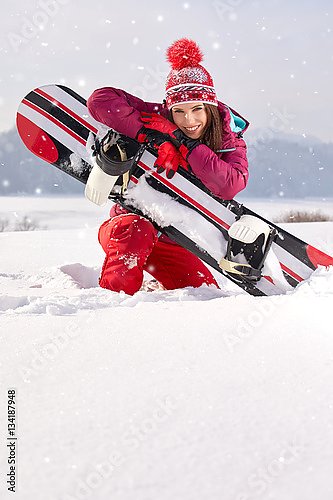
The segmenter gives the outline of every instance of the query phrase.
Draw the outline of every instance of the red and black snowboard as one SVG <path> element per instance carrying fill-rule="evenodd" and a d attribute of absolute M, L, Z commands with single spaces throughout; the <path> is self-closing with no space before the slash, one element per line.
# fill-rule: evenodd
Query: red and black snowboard
<path fill-rule="evenodd" d="M 268 223 L 271 228 L 276 230 L 277 235 L 272 245 L 272 249 L 280 265 L 280 273 L 265 274 L 259 281 L 253 282 L 245 279 L 236 283 L 252 295 L 271 295 L 285 293 L 304 280 L 308 279 L 317 267 L 333 265 L 333 258 L 301 240 L 235 201 L 226 201 L 213 196 L 201 182 L 188 172 L 181 170 L 170 180 L 163 174 L 158 174 L 153 167 L 155 158 L 154 152 L 142 149 L 141 157 L 137 160 L 130 173 L 129 193 L 134 189 L 140 178 L 144 178 L 151 188 L 157 192 L 166 194 L 182 205 L 190 209 L 215 231 L 220 230 L 221 238 L 228 239 L 227 230 L 239 215 L 253 215 Z M 91 146 L 94 142 L 96 134 L 106 132 L 106 127 L 92 118 L 87 109 L 85 99 L 67 87 L 60 85 L 48 85 L 32 90 L 22 101 L 17 112 L 17 129 L 24 143 L 33 154 L 65 172 L 85 184 L 92 168 L 91 153 Z M 215 253 L 213 258 L 210 244 L 205 249 L 204 237 L 199 238 L 200 244 L 191 238 L 191 231 L 187 232 L 174 225 L 159 227 L 161 231 L 197 255 L 205 262 L 224 275 L 220 267 Z M 125 196 L 118 200 L 126 207 L 132 209 L 131 198 Z M 111 199 L 117 196 L 110 194 Z"/>

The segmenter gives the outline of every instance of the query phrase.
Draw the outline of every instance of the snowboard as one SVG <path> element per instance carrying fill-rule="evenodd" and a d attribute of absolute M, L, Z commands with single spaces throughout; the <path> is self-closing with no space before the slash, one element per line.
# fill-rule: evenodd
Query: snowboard
<path fill-rule="evenodd" d="M 172 179 L 168 179 L 164 173 L 158 174 L 153 166 L 157 153 L 148 147 L 141 146 L 130 173 L 130 178 L 126 193 L 122 194 L 116 189 L 110 193 L 110 199 L 118 202 L 125 208 L 143 215 L 150 219 L 160 231 L 182 246 L 189 250 L 214 269 L 254 296 L 267 296 L 288 293 L 301 282 L 309 278 L 317 266 L 333 266 L 333 258 L 262 217 L 235 200 L 223 200 L 214 196 L 197 178 L 181 168 Z M 17 114 L 17 130 L 23 142 L 32 153 L 48 163 L 85 184 L 92 169 L 92 147 L 97 136 L 101 137 L 107 132 L 108 128 L 91 117 L 86 106 L 86 100 L 74 91 L 62 85 L 46 85 L 29 92 L 20 103 Z M 223 271 L 218 263 L 225 255 L 229 227 L 242 215 L 252 215 L 268 223 L 275 236 L 261 278 L 257 281 L 236 277 Z M 171 215 L 164 220 L 160 213 L 171 205 L 168 200 L 172 202 Z M 179 207 L 179 215 L 173 218 L 175 206 Z"/>

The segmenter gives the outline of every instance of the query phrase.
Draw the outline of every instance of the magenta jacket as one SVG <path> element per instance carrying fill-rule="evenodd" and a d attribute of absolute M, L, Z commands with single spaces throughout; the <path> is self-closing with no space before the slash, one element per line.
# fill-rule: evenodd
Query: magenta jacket
<path fill-rule="evenodd" d="M 221 151 L 216 154 L 208 146 L 201 144 L 195 148 L 188 157 L 188 161 L 195 176 L 215 195 L 223 199 L 230 200 L 239 192 L 245 188 L 248 180 L 248 165 L 246 153 L 246 145 L 241 135 L 248 127 L 249 123 L 236 112 L 220 101 L 218 107 L 222 120 L 223 128 Z M 136 138 L 138 132 L 143 125 L 140 116 L 140 112 L 156 112 L 167 118 L 168 110 L 164 104 L 146 102 L 120 89 L 106 87 L 94 91 L 87 101 L 87 106 L 90 113 L 96 120 L 132 138 Z"/>

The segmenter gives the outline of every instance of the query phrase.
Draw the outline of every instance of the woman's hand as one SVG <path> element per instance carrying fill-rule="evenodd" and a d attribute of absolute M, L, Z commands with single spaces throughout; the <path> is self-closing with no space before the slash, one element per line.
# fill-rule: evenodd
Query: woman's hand
<path fill-rule="evenodd" d="M 188 171 L 188 165 L 186 161 L 177 149 L 171 142 L 165 142 L 159 146 L 158 151 L 158 157 L 153 165 L 157 168 L 157 173 L 161 174 L 166 170 L 166 176 L 169 180 L 174 176 L 180 166 L 181 167 Z"/>
<path fill-rule="evenodd" d="M 146 127 L 161 132 L 161 133 L 169 135 L 171 138 L 176 139 L 175 132 L 178 127 L 173 123 L 167 119 L 160 115 L 156 113 L 151 113 L 141 112 L 141 119 Z"/>
<path fill-rule="evenodd" d="M 152 130 L 142 126 L 138 134 L 137 139 L 140 143 L 145 143 L 157 150 L 158 156 L 154 164 L 154 166 L 159 174 L 163 173 L 165 171 L 168 179 L 171 179 L 178 170 L 179 166 L 187 170 L 189 170 L 187 161 L 183 157 L 179 151 L 169 139 L 170 139 L 168 135 L 155 130 Z"/>
<path fill-rule="evenodd" d="M 169 141 L 176 146 L 183 158 L 187 161 L 188 156 L 196 146 L 200 144 L 200 141 L 191 138 L 187 136 L 173 123 L 167 119 L 160 115 L 156 113 L 151 113 L 141 112 L 140 115 L 146 129 L 154 130 L 166 135 Z"/>

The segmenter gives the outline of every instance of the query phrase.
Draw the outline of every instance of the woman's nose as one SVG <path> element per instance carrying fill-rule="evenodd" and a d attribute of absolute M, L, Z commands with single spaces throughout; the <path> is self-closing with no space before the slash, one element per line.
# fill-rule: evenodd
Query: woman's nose
<path fill-rule="evenodd" d="M 185 114 L 185 120 L 190 123 L 191 122 L 193 118 L 192 114 Z"/>

